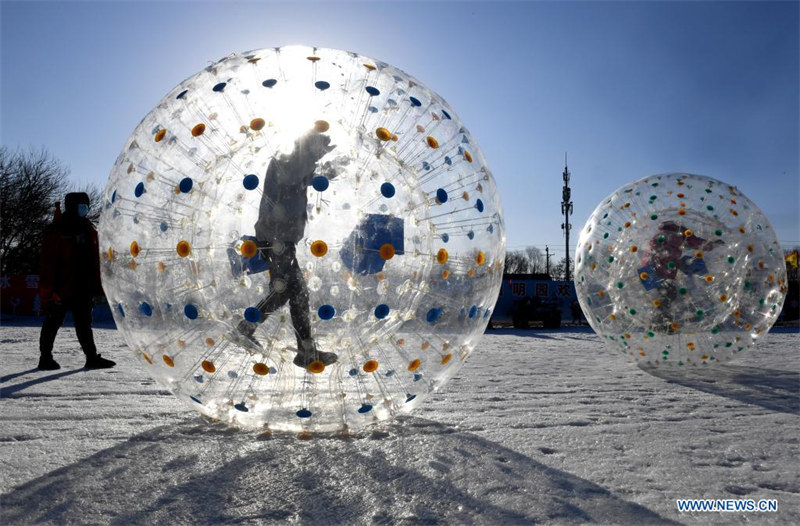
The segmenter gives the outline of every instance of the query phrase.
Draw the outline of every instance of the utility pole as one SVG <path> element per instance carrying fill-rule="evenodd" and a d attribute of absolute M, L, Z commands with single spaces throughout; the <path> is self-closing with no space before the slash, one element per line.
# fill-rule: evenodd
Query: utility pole
<path fill-rule="evenodd" d="M 546 273 L 549 277 L 550 275 L 550 259 L 549 246 L 546 245 Z"/>
<path fill-rule="evenodd" d="M 565 220 L 561 226 L 565 236 L 566 255 L 565 274 L 564 281 L 570 281 L 570 269 L 569 234 L 571 229 L 571 225 L 569 222 L 569 217 L 572 213 L 573 209 L 573 204 L 571 200 L 571 189 L 569 185 L 570 173 L 567 164 L 567 154 L 565 151 L 565 168 L 563 174 L 564 185 L 562 191 L 562 199 L 561 208 Z"/>

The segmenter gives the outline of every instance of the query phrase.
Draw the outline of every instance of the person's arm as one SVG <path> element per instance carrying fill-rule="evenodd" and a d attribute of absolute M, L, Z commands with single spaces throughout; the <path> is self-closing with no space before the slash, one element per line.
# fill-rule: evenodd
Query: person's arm
<path fill-rule="evenodd" d="M 104 296 L 104 291 L 102 287 L 102 282 L 101 278 L 100 267 L 99 244 L 97 230 L 91 225 L 92 255 L 93 253 L 92 262 L 92 273 L 94 284 L 93 296 Z"/>
<path fill-rule="evenodd" d="M 42 238 L 39 265 L 39 293 L 43 302 L 61 299 L 54 294 L 55 282 L 55 260 L 58 253 L 57 245 L 59 237 L 52 227 L 47 227 L 44 231 Z"/>

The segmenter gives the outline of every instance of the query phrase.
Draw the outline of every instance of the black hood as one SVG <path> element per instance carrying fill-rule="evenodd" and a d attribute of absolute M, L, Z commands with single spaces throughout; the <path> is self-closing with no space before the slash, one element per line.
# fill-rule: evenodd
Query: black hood
<path fill-rule="evenodd" d="M 66 194 L 65 199 L 65 208 L 64 212 L 68 214 L 78 215 L 78 204 L 85 204 L 89 207 L 90 203 L 88 194 L 84 192 L 74 192 Z"/>

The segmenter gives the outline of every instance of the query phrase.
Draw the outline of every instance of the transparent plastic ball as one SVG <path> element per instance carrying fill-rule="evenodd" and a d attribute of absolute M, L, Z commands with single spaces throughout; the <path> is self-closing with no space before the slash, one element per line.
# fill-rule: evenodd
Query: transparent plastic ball
<path fill-rule="evenodd" d="M 593 329 L 631 359 L 644 365 L 688 366 L 727 362 L 755 344 L 770 328 L 780 314 L 787 288 L 787 276 L 781 248 L 767 219 L 758 207 L 733 186 L 704 176 L 675 173 L 646 177 L 620 187 L 597 206 L 581 232 L 576 251 L 575 283 L 580 304 Z"/>
<path fill-rule="evenodd" d="M 493 179 L 475 139 L 443 99 L 403 71 L 374 59 L 338 50 L 294 46 L 232 54 L 198 72 L 170 91 L 133 131 L 110 173 L 99 230 L 104 285 L 119 330 L 150 375 L 201 413 L 240 427 L 299 432 L 353 430 L 412 409 L 456 372 L 474 348 L 488 321 L 501 284 L 505 239 L 501 204 Z"/>

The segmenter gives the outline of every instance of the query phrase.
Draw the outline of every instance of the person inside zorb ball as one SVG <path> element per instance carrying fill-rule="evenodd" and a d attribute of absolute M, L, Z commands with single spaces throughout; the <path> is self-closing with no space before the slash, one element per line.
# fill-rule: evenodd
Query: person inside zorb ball
<path fill-rule="evenodd" d="M 178 85 L 142 120 L 126 143 L 109 176 L 99 228 L 103 283 L 118 326 L 131 350 L 155 379 L 202 414 L 242 427 L 289 431 L 332 431 L 356 429 L 410 410 L 452 376 L 474 349 L 489 320 L 500 287 L 505 246 L 502 209 L 492 175 L 475 140 L 443 99 L 401 70 L 358 54 L 326 49 L 295 46 L 229 55 Z"/>
<path fill-rule="evenodd" d="M 594 330 L 639 364 L 684 366 L 726 362 L 753 345 L 772 325 L 780 313 L 787 289 L 786 272 L 781 248 L 767 219 L 755 204 L 734 187 L 708 177 L 688 174 L 667 174 L 647 177 L 621 187 L 599 204 L 582 230 L 576 250 L 576 289 L 581 306 Z"/>

